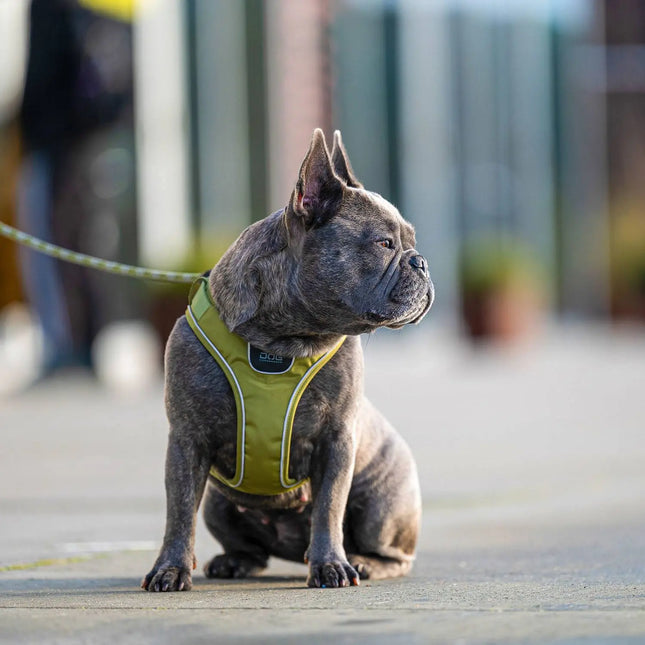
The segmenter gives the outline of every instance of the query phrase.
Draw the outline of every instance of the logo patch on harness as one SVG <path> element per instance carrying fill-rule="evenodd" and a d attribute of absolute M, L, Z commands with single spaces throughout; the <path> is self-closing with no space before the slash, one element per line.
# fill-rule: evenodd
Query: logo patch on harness
<path fill-rule="evenodd" d="M 264 351 L 249 344 L 248 347 L 248 355 L 249 363 L 255 371 L 266 374 L 280 374 L 288 372 L 294 364 L 294 357 L 286 357 Z"/>

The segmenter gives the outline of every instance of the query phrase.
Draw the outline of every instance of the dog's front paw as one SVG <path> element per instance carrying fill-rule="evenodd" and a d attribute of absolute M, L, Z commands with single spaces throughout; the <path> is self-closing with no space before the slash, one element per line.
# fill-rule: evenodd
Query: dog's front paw
<path fill-rule="evenodd" d="M 166 565 L 156 566 L 142 579 L 141 587 L 145 590 L 152 592 L 183 591 L 189 591 L 192 587 L 192 581 L 191 572 L 189 568 L 181 566 L 172 566 Z"/>
<path fill-rule="evenodd" d="M 245 578 L 257 574 L 267 566 L 267 561 L 256 558 L 246 554 L 225 554 L 214 556 L 204 567 L 204 574 L 209 578 Z"/>
<path fill-rule="evenodd" d="M 353 567 L 345 560 L 330 560 L 321 563 L 309 562 L 309 575 L 307 581 L 308 587 L 329 588 L 347 587 L 351 585 L 359 586 L 359 575 Z"/>

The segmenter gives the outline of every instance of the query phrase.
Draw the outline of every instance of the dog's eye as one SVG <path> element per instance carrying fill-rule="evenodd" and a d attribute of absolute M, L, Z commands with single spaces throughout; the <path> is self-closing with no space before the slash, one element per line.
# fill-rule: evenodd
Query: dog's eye
<path fill-rule="evenodd" d="M 393 244 L 391 240 L 387 239 L 382 239 L 384 240 L 380 240 L 376 243 L 381 247 L 390 249 L 393 248 Z"/>

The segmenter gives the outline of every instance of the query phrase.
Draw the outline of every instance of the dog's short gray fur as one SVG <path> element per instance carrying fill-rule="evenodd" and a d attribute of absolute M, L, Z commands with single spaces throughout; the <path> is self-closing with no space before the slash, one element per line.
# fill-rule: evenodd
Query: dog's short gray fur
<path fill-rule="evenodd" d="M 363 357 L 358 335 L 385 326 L 396 328 L 420 321 L 432 304 L 433 289 L 424 259 L 415 251 L 414 230 L 391 204 L 377 194 L 366 191 L 356 179 L 337 131 L 330 156 L 321 130 L 315 131 L 288 206 L 247 228 L 210 273 L 210 290 L 227 327 L 255 346 L 278 355 L 312 356 L 332 348 L 344 334 L 349 336 L 338 352 L 316 377 L 302 397 L 295 416 L 289 475 L 297 480 L 308 477 L 310 482 L 296 490 L 272 497 L 243 495 L 208 476 L 212 463 L 229 478 L 235 473 L 236 409 L 231 389 L 221 370 L 181 316 L 171 333 L 166 352 L 166 404 L 170 427 L 166 464 L 167 520 L 163 545 L 152 569 L 141 584 L 149 592 L 191 589 L 196 513 L 206 488 L 203 510 L 207 526 L 225 550 L 203 567 L 208 577 L 243 577 L 266 568 L 269 555 L 309 563 L 308 586 L 335 587 L 358 584 L 358 579 L 398 576 L 409 572 L 414 555 L 420 520 L 420 494 L 415 463 L 405 442 L 363 395 Z"/>

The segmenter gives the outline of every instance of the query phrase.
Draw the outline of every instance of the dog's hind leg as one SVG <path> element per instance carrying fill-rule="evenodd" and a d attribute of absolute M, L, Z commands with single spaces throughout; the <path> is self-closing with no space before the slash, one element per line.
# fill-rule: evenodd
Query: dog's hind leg
<path fill-rule="evenodd" d="M 398 577 L 406 575 L 410 571 L 412 564 L 412 559 L 408 559 L 390 558 L 377 555 L 370 556 L 364 555 L 358 555 L 349 553 L 348 560 L 358 573 L 361 580 L 369 579 L 373 580 Z"/>
<path fill-rule="evenodd" d="M 203 568 L 206 578 L 243 578 L 256 575 L 266 568 L 269 555 L 261 533 L 252 517 L 253 511 L 245 512 L 227 499 L 212 486 L 208 486 L 203 507 L 203 515 L 207 528 L 224 549 L 224 553 L 213 557 Z"/>
<path fill-rule="evenodd" d="M 224 553 L 215 556 L 204 565 L 203 570 L 206 577 L 211 578 L 244 578 L 253 576 L 258 574 L 266 568 L 266 561 L 262 562 L 247 554 L 243 553 Z"/>
<path fill-rule="evenodd" d="M 415 474 L 410 474 L 407 484 L 397 488 L 393 491 L 383 487 L 377 495 L 367 494 L 350 496 L 344 529 L 345 535 L 345 547 L 350 564 L 356 569 L 362 579 L 379 579 L 403 576 L 409 572 L 413 563 L 421 517 L 420 497 Z"/>
<path fill-rule="evenodd" d="M 358 573 L 361 579 L 380 579 L 404 576 L 410 571 L 413 562 L 418 530 L 419 515 L 412 511 L 404 515 L 393 514 L 384 517 L 374 512 L 370 513 L 370 505 L 358 511 L 354 510 L 348 513 L 346 527 L 346 548 L 348 560 Z M 381 511 L 383 506 L 378 506 Z"/>

